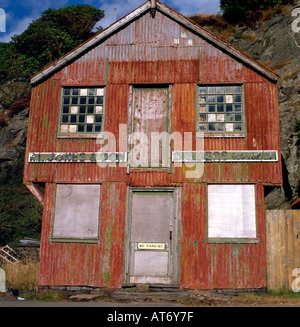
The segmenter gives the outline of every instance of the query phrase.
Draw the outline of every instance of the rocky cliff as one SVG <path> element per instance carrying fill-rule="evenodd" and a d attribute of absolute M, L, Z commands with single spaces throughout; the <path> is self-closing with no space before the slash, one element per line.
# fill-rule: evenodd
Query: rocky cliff
<path fill-rule="evenodd" d="M 299 197 L 300 189 L 300 145 L 297 139 L 297 122 L 300 118 L 300 33 L 293 28 L 292 24 L 296 17 L 292 15 L 296 8 L 300 8 L 300 2 L 291 11 L 285 14 L 277 15 L 253 29 L 243 27 L 238 29 L 237 33 L 230 39 L 231 43 L 268 67 L 280 75 L 280 79 L 278 83 L 278 97 L 280 121 L 281 145 L 281 151 L 283 166 L 283 178 L 284 182 L 282 187 L 273 189 L 266 189 L 266 206 L 269 208 L 288 208 L 290 204 Z M 298 24 L 300 30 L 300 21 Z"/>
<path fill-rule="evenodd" d="M 278 84 L 278 95 L 280 118 L 281 142 L 281 152 L 283 164 L 283 173 L 284 183 L 282 187 L 272 188 L 266 188 L 266 208 L 287 208 L 299 197 L 300 189 L 300 151 L 297 139 L 296 121 L 300 119 L 300 32 L 292 31 L 292 23 L 296 18 L 289 13 L 277 15 L 271 19 L 254 28 L 239 27 L 229 41 L 234 45 L 278 73 L 280 77 Z M 0 185 L 21 183 L 28 118 L 29 109 L 27 105 L 19 111 L 8 117 L 6 107 L 0 104 Z M 296 7 L 300 8 L 300 4 Z"/>

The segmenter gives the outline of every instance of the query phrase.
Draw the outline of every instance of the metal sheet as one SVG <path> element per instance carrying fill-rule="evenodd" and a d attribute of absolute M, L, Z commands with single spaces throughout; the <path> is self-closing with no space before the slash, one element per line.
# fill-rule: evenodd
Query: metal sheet
<path fill-rule="evenodd" d="M 98 237 L 99 229 L 100 207 L 100 185 L 84 185 L 80 184 L 76 185 L 72 184 L 57 184 L 56 193 L 53 228 L 52 237 L 54 238 L 70 240 L 81 239 L 94 239 Z"/>
<path fill-rule="evenodd" d="M 276 85 L 242 64 L 185 28 L 179 25 L 171 19 L 159 14 L 154 20 L 149 19 L 148 15 L 142 16 L 70 64 L 42 83 L 33 88 L 30 116 L 27 152 L 96 152 L 100 146 L 92 139 L 81 139 L 67 140 L 57 139 L 59 109 L 60 85 L 106 85 L 106 103 L 105 130 L 115 134 L 117 148 L 119 143 L 119 124 L 127 124 L 129 88 L 129 84 L 150 83 L 174 83 L 174 92 L 172 120 L 172 132 L 185 133 L 195 133 L 195 83 L 244 83 L 246 126 L 246 137 L 204 139 L 204 151 L 223 150 L 277 150 L 280 154 L 279 123 Z M 117 180 L 128 181 L 125 168 L 115 169 L 110 167 L 99 169 L 98 165 L 89 164 L 67 165 L 57 164 L 49 167 L 39 164 L 25 164 L 24 182 L 100 182 L 104 180 Z M 279 185 L 282 181 L 281 172 L 281 157 L 277 163 L 221 164 L 207 164 L 201 180 L 220 182 L 247 182 Z M 185 166 L 179 169 L 172 169 L 172 176 L 159 176 L 165 184 L 171 182 L 182 182 L 185 178 Z M 154 182 L 160 184 L 154 175 L 130 176 L 135 185 L 140 185 L 140 178 L 146 184 Z M 193 39 L 193 47 L 185 45 L 188 39 Z M 174 38 L 180 38 L 179 45 L 173 46 Z"/>
<path fill-rule="evenodd" d="M 194 180 L 186 177 L 187 166 L 173 167 L 169 172 L 155 171 L 126 172 L 126 167 L 101 167 L 93 163 L 56 163 L 49 165 L 25 162 L 24 182 L 47 182 L 45 191 L 39 285 L 88 285 L 98 287 L 121 287 L 123 275 L 126 201 L 126 187 L 131 186 L 148 187 L 171 186 L 182 187 L 182 211 L 180 269 L 180 287 L 185 288 L 246 288 L 266 286 L 265 273 L 266 266 L 265 243 L 264 199 L 263 185 L 280 185 L 282 181 L 281 170 L 281 157 L 277 162 L 265 163 L 225 163 L 205 163 L 203 176 Z M 146 15 L 139 17 L 107 39 L 33 88 L 32 93 L 26 153 L 26 159 L 30 152 L 97 152 L 100 146 L 95 139 L 57 139 L 60 91 L 61 85 L 100 85 L 106 87 L 105 130 L 116 136 L 116 151 L 120 151 L 119 125 L 128 123 L 128 104 L 131 85 L 173 83 L 172 115 L 170 124 L 174 133 L 192 133 L 192 150 L 196 148 L 195 127 L 196 115 L 195 92 L 197 83 L 243 83 L 245 96 L 246 138 L 208 138 L 204 140 L 204 151 L 244 150 L 277 150 L 280 154 L 279 122 L 277 98 L 277 86 L 249 67 L 234 59 L 230 52 L 224 52 L 203 38 L 196 35 L 170 18 L 157 12 L 155 20 Z M 206 193 L 206 183 L 256 183 L 256 199 L 257 233 L 260 242 L 256 244 L 208 244 L 206 240 L 207 214 Z M 65 243 L 50 243 L 55 196 L 55 183 L 101 183 L 101 209 L 99 244 Z"/>
<path fill-rule="evenodd" d="M 146 251 L 148 252 L 136 251 L 134 254 L 134 269 L 132 274 L 136 276 L 168 276 L 168 265 L 169 257 L 168 252 Z"/>
<path fill-rule="evenodd" d="M 172 199 L 170 194 L 156 194 L 152 192 L 152 194 L 134 193 L 132 200 L 132 217 L 131 242 L 170 242 L 170 226 L 171 220 L 170 218 L 172 210 Z"/>
<path fill-rule="evenodd" d="M 256 225 L 255 202 L 255 196 L 254 185 L 222 185 L 219 184 L 215 185 L 208 185 L 207 206 L 208 204 L 208 238 L 219 238 L 221 242 L 223 238 L 256 238 Z"/>

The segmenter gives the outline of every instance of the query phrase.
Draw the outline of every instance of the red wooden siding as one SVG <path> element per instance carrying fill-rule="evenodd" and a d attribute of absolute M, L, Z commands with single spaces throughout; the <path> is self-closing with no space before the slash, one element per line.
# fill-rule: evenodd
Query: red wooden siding
<path fill-rule="evenodd" d="M 45 200 L 41 242 L 39 273 L 39 285 L 87 285 L 97 287 L 121 287 L 123 276 L 124 240 L 126 201 L 126 184 L 122 183 L 103 183 L 101 189 L 100 228 L 100 239 L 99 244 L 71 243 L 54 243 L 50 241 L 55 197 L 55 184 L 46 184 Z"/>
<path fill-rule="evenodd" d="M 181 252 L 181 279 L 180 283 L 181 287 L 194 289 L 235 288 L 258 288 L 266 286 L 265 274 L 266 266 L 264 210 L 263 199 L 263 189 L 262 185 L 256 185 L 256 209 L 257 235 L 259 242 L 255 244 L 208 244 L 206 240 L 207 216 L 206 193 L 206 184 L 194 184 L 188 183 L 183 185 Z"/>
<path fill-rule="evenodd" d="M 281 177 L 281 168 L 278 109 L 276 101 L 277 92 L 275 84 L 265 83 L 244 83 L 245 109 L 247 134 L 245 138 L 207 138 L 204 142 L 204 151 L 223 150 L 278 150 L 280 160 L 276 163 L 205 163 L 205 172 L 201 180 L 205 182 L 242 182 L 272 184 L 278 185 L 282 182 Z M 49 80 L 33 89 L 26 158 L 29 152 L 97 152 L 102 146 L 96 143 L 95 139 L 57 139 L 56 135 L 58 128 L 59 100 L 52 101 L 54 95 L 58 98 L 59 88 L 57 80 Z M 55 163 L 50 164 L 25 162 L 24 182 L 101 182 L 105 180 L 130 182 L 140 184 L 138 180 L 142 178 L 144 183 L 149 184 L 145 181 L 146 175 L 149 180 L 156 180 L 157 173 L 131 174 L 130 176 L 126 174 L 126 168 L 107 167 L 102 169 L 98 165 L 91 163 Z M 195 84 L 180 83 L 174 85 L 174 98 L 172 120 L 172 132 L 180 132 L 183 136 L 185 132 L 193 133 L 193 146 L 195 151 Z M 127 124 L 129 89 L 129 84 L 108 84 L 106 88 L 106 95 L 105 130 L 114 134 L 116 138 L 118 151 L 119 129 L 119 124 Z M 162 183 L 176 183 L 186 181 L 184 173 L 186 168 L 183 164 L 181 168 L 172 167 L 172 174 L 158 175 L 165 181 Z"/>
<path fill-rule="evenodd" d="M 265 273 L 266 268 L 264 208 L 263 201 L 263 185 L 256 185 L 256 215 L 258 244 L 209 244 L 206 239 L 207 221 L 206 184 L 200 184 L 184 183 L 182 191 L 182 210 L 180 244 L 180 287 L 196 289 L 231 288 L 258 288 L 266 286 Z M 54 204 L 55 184 L 47 184 L 46 189 L 42 239 L 39 285 L 85 285 L 97 287 L 121 287 L 123 278 L 124 244 L 127 187 L 125 183 L 103 183 L 101 190 L 100 228 L 100 239 L 99 244 L 69 243 L 52 243 L 50 239 L 51 235 Z"/>

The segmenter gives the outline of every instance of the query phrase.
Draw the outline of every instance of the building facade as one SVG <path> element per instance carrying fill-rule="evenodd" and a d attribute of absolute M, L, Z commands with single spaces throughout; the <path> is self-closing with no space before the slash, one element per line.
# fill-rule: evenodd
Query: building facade
<path fill-rule="evenodd" d="M 264 187 L 282 185 L 276 74 L 234 47 L 159 1 L 148 1 L 51 65 L 32 77 L 32 93 L 24 174 L 24 182 L 44 206 L 41 241 L 39 279 L 40 286 L 83 286 L 120 288 L 125 284 L 147 283 L 171 285 L 191 289 L 242 288 L 266 288 L 266 250 L 264 196 Z M 38 184 L 45 184 L 45 193 L 39 191 Z"/>

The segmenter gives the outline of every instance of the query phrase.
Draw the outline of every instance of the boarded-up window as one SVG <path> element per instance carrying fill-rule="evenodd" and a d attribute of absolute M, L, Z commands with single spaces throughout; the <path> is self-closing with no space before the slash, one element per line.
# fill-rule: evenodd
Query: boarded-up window
<path fill-rule="evenodd" d="M 208 238 L 256 238 L 256 226 L 255 203 L 255 189 L 254 185 L 208 185 Z"/>
<path fill-rule="evenodd" d="M 130 143 L 132 144 L 130 159 L 131 158 L 131 167 L 149 167 L 153 168 L 158 167 L 167 167 L 169 164 L 169 152 L 168 121 L 169 89 L 164 87 L 159 88 L 135 88 L 133 94 L 133 114 L 132 131 Z"/>
<path fill-rule="evenodd" d="M 99 230 L 100 192 L 100 185 L 64 184 L 58 184 L 56 190 L 56 195 L 52 239 L 97 239 Z"/>

